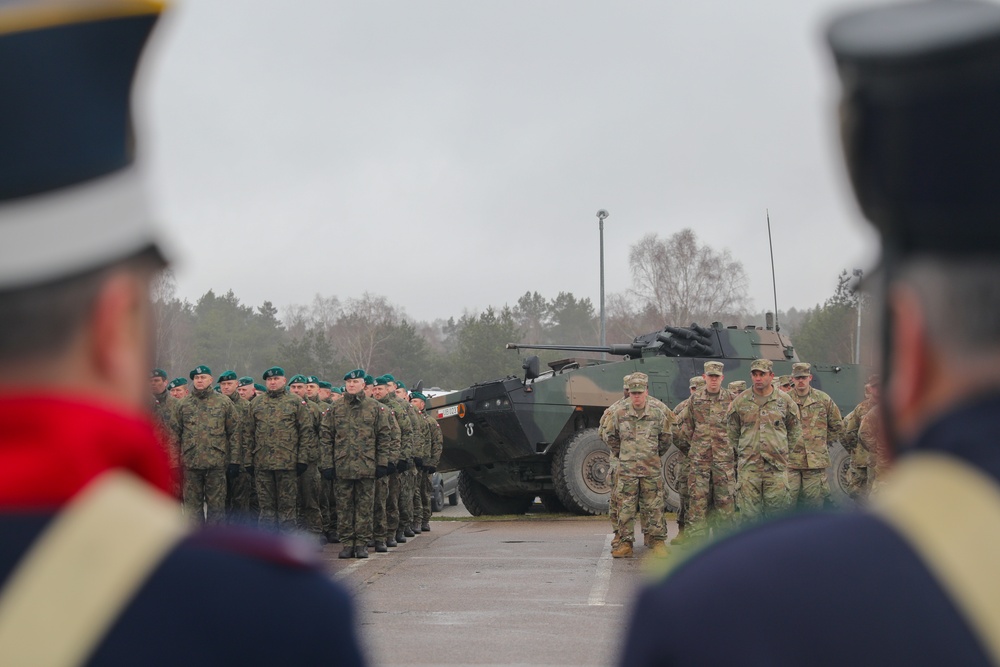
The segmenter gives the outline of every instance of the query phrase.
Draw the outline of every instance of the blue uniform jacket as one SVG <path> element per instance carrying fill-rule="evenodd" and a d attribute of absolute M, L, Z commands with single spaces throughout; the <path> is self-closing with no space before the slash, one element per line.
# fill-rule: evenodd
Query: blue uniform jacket
<path fill-rule="evenodd" d="M 953 603 L 915 553 L 888 524 L 866 512 L 796 515 L 733 535 L 710 547 L 662 581 L 641 593 L 628 631 L 621 664 L 636 667 L 679 665 L 719 666 L 756 665 L 989 665 L 987 657 Z M 914 449 L 951 453 L 1000 480 L 1000 396 L 994 395 L 948 414 L 924 432 Z"/>

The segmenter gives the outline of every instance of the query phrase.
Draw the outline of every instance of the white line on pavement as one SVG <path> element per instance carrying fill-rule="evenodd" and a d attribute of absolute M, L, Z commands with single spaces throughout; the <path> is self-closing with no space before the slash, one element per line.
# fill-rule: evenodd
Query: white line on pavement
<path fill-rule="evenodd" d="M 349 565 L 337 571 L 334 575 L 334 579 L 342 579 L 346 577 L 355 570 L 371 561 L 376 559 L 371 557 L 367 559 L 357 559 Z"/>
<path fill-rule="evenodd" d="M 612 533 L 606 536 L 604 548 L 598 561 L 595 576 L 595 580 L 590 593 L 587 604 L 590 606 L 606 606 L 606 596 L 609 588 L 612 569 L 611 544 L 613 537 Z"/>

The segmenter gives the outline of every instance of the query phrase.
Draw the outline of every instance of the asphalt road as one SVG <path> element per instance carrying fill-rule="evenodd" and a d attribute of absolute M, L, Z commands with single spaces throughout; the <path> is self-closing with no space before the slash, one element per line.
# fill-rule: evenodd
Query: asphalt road
<path fill-rule="evenodd" d="M 606 518 L 546 518 L 543 514 L 512 521 L 473 521 L 460 505 L 446 508 L 441 516 L 456 520 L 433 520 L 430 532 L 419 535 L 386 554 L 374 554 L 367 560 L 337 560 L 339 545 L 328 545 L 323 552 L 332 574 L 354 594 L 362 638 L 373 666 L 424 665 L 614 665 L 631 604 L 652 563 L 645 548 L 638 547 L 636 559 L 611 559 L 610 554 L 611 528 Z"/>

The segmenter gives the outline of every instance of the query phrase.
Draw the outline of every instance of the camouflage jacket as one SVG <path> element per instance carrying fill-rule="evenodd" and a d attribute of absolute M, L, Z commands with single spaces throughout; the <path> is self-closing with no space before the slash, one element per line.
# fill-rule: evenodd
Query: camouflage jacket
<path fill-rule="evenodd" d="M 866 467 L 870 464 L 867 452 L 863 447 L 858 447 L 859 441 L 859 432 L 862 420 L 875 405 L 874 401 L 869 397 L 857 405 L 844 419 L 844 426 L 841 441 L 845 449 L 852 454 L 852 464 L 856 467 Z"/>
<path fill-rule="evenodd" d="M 151 411 L 155 418 L 154 423 L 158 436 L 166 451 L 170 467 L 177 469 L 180 465 L 180 454 L 175 432 L 176 411 L 179 401 L 169 394 L 169 391 L 165 391 L 161 394 L 153 395 Z"/>
<path fill-rule="evenodd" d="M 382 399 L 376 399 L 385 409 L 388 414 L 387 418 L 389 422 L 391 434 L 389 449 L 387 450 L 386 455 L 387 461 L 394 463 L 401 459 L 402 437 L 402 430 L 400 424 L 400 419 L 405 419 L 405 415 L 399 415 L 396 409 L 397 405 L 387 396 Z"/>
<path fill-rule="evenodd" d="M 413 457 L 420 457 L 425 465 L 431 453 L 431 436 L 426 422 L 421 415 L 412 404 L 406 403 L 407 412 L 414 427 L 414 439 Z"/>
<path fill-rule="evenodd" d="M 687 405 L 679 413 L 675 441 L 679 449 L 693 460 L 704 462 L 734 463 L 734 451 L 729 443 L 727 419 L 728 410 L 734 395 L 723 387 L 715 395 L 708 393 L 703 386 L 686 401 Z"/>
<path fill-rule="evenodd" d="M 343 399 L 335 403 L 325 414 L 321 429 L 321 440 L 324 457 L 329 451 L 338 479 L 350 480 L 375 477 L 377 465 L 386 466 L 389 461 L 388 453 L 400 447 L 390 425 L 391 412 L 377 400 L 366 397 L 361 393 L 353 395 L 345 393 Z"/>
<path fill-rule="evenodd" d="M 237 411 L 240 421 L 240 438 L 241 448 L 236 462 L 242 464 L 244 460 L 245 456 L 243 449 L 248 446 L 250 439 L 250 422 L 249 417 L 250 403 L 234 391 L 229 397 Z"/>
<path fill-rule="evenodd" d="M 634 477 L 649 477 L 661 475 L 661 458 L 667 451 L 672 443 L 671 431 L 675 418 L 673 413 L 661 402 L 648 401 L 641 414 L 637 413 L 630 401 L 625 405 L 617 408 L 612 414 L 607 430 L 608 438 L 607 442 L 612 452 L 619 460 L 619 474 Z"/>
<path fill-rule="evenodd" d="M 794 391 L 789 394 L 799 407 L 801 429 L 802 433 L 798 441 L 791 445 L 789 455 L 789 467 L 793 469 L 819 469 L 828 467 L 830 463 L 829 446 L 840 439 L 843 429 L 843 421 L 839 409 L 827 393 L 811 387 L 805 396 L 800 396 Z"/>
<path fill-rule="evenodd" d="M 758 406 L 753 389 L 747 389 L 733 400 L 727 414 L 727 432 L 730 445 L 736 453 L 739 467 L 749 464 L 757 464 L 761 459 L 780 469 L 786 469 L 788 465 L 789 445 L 796 442 L 801 434 L 798 406 L 786 393 L 774 389 Z"/>
<path fill-rule="evenodd" d="M 629 398 L 623 397 L 611 405 L 605 410 L 600 419 L 598 429 L 598 436 L 607 444 L 607 429 L 611 421 L 611 417 L 616 409 L 627 404 Z"/>
<path fill-rule="evenodd" d="M 318 460 L 318 443 L 313 423 L 313 414 L 304 400 L 283 390 L 260 395 L 251 402 L 248 414 L 250 419 L 250 446 L 244 448 L 244 463 L 262 470 L 294 470 L 298 463 L 307 463 Z"/>
<path fill-rule="evenodd" d="M 440 461 L 443 450 L 443 436 L 440 426 L 435 418 L 425 412 L 418 413 L 428 425 L 428 433 L 430 445 L 430 455 L 424 457 L 424 463 L 436 468 Z"/>
<path fill-rule="evenodd" d="M 869 409 L 861 421 L 858 438 L 860 446 L 858 449 L 862 449 L 866 452 L 869 465 L 869 477 L 878 480 L 884 476 L 889 466 L 890 460 L 888 449 L 882 445 L 880 430 L 880 415 L 878 409 Z"/>
<path fill-rule="evenodd" d="M 412 459 L 414 456 L 416 434 L 415 429 L 416 425 L 407 409 L 408 404 L 405 404 L 393 395 L 387 395 L 385 405 L 391 408 L 397 419 L 401 434 L 400 439 L 401 439 L 398 459 Z"/>
<path fill-rule="evenodd" d="M 181 461 L 185 468 L 197 470 L 225 468 L 229 464 L 238 464 L 241 450 L 240 416 L 230 400 L 210 388 L 203 390 L 193 390 L 191 394 L 180 402 L 176 410 L 175 435 L 180 445 Z"/>

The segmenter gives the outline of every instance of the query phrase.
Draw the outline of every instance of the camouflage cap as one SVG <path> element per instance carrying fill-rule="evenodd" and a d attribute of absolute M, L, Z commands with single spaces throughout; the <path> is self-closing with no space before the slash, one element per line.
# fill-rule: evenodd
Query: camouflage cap
<path fill-rule="evenodd" d="M 629 378 L 628 387 L 630 392 L 635 393 L 641 393 L 647 390 L 648 386 L 648 377 L 645 373 L 635 372 Z"/>
<path fill-rule="evenodd" d="M 704 365 L 704 375 L 717 375 L 722 376 L 723 374 L 724 366 L 722 362 L 714 361 L 707 361 Z"/>
<path fill-rule="evenodd" d="M 782 386 L 791 385 L 792 383 L 792 379 L 790 375 L 783 375 L 777 378 L 778 385 Z"/>
<path fill-rule="evenodd" d="M 212 375 L 211 369 L 208 366 L 200 365 L 190 371 L 189 376 L 190 379 L 194 379 L 195 375 Z"/>
<path fill-rule="evenodd" d="M 239 378 L 239 387 L 254 385 L 254 381 L 252 377 L 248 376 L 243 377 Z"/>
<path fill-rule="evenodd" d="M 161 377 L 159 378 L 167 379 L 167 374 L 165 370 L 160 368 L 156 368 L 151 371 L 150 378 Z"/>
<path fill-rule="evenodd" d="M 322 381 L 318 381 L 316 384 L 322 389 L 331 390 L 332 392 L 333 388 L 333 387 L 331 383 L 330 382 Z"/>
<path fill-rule="evenodd" d="M 235 372 L 231 370 L 227 370 L 219 375 L 218 380 L 220 383 L 226 381 L 235 381 L 239 379 Z"/>
<path fill-rule="evenodd" d="M 300 374 L 295 374 L 297 375 L 292 376 L 288 382 L 289 385 L 298 384 L 306 384 L 307 381 L 305 376 Z"/>
<path fill-rule="evenodd" d="M 343 380 L 346 381 L 352 379 L 366 379 L 366 372 L 362 369 L 356 369 L 349 372 L 344 375 Z"/>
<path fill-rule="evenodd" d="M 879 374 L 873 374 L 869 376 L 866 382 L 867 385 L 875 385 L 879 384 L 880 378 Z"/>
<path fill-rule="evenodd" d="M 806 377 L 811 375 L 811 364 L 803 362 L 793 363 L 792 372 L 792 377 Z"/>
<path fill-rule="evenodd" d="M 387 375 L 381 375 L 374 378 L 373 385 L 376 386 L 387 386 L 390 381 Z"/>
<path fill-rule="evenodd" d="M 731 391 L 736 392 L 741 392 L 746 390 L 746 381 L 734 381 L 729 383 L 727 388 Z"/>
<path fill-rule="evenodd" d="M 272 377 L 285 377 L 285 372 L 283 368 L 275 366 L 266 370 L 263 374 L 263 380 L 267 381 L 266 380 Z"/>
<path fill-rule="evenodd" d="M 701 376 L 695 376 L 689 379 L 689 389 L 694 389 L 699 388 L 705 385 L 706 383 L 705 379 Z"/>
<path fill-rule="evenodd" d="M 761 371 L 767 373 L 772 372 L 773 368 L 773 364 L 771 360 L 767 359 L 756 359 L 751 363 L 750 368 L 751 372 L 756 370 L 757 371 Z"/>

